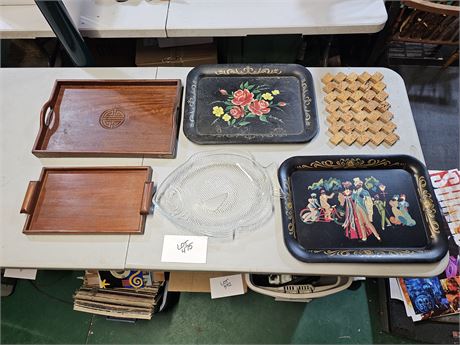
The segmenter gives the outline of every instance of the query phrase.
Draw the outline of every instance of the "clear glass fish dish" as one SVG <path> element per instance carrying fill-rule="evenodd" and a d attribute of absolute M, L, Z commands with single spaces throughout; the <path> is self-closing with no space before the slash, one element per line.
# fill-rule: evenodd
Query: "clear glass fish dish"
<path fill-rule="evenodd" d="M 238 153 L 222 153 L 220 150 L 195 154 L 170 174 L 159 187 L 156 193 L 154 201 L 163 214 L 179 227 L 201 235 L 224 238 L 234 238 L 237 233 L 257 229 L 273 215 L 273 189 L 272 182 L 265 169 L 250 156 Z"/>

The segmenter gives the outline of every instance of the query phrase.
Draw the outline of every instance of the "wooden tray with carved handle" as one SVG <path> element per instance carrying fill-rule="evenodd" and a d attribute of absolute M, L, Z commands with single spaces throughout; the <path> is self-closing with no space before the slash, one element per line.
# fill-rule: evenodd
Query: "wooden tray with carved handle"
<path fill-rule="evenodd" d="M 40 117 L 40 128 L 32 152 L 36 157 L 132 157 L 175 158 L 180 110 L 181 80 L 57 80 L 50 98 L 42 107 Z"/>
<path fill-rule="evenodd" d="M 39 181 L 30 181 L 20 212 L 28 215 L 23 232 L 27 234 L 142 234 L 144 230 L 146 217 L 152 207 L 153 185 L 151 181 L 152 171 L 151 167 L 105 167 L 49 168 L 45 167 L 42 171 Z"/>

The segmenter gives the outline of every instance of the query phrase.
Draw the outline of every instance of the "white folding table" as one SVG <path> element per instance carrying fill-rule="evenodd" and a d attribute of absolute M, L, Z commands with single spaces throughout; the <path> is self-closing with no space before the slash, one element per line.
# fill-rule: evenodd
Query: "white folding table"
<path fill-rule="evenodd" d="M 373 33 L 382 29 L 387 19 L 387 15 L 383 0 L 168 0 L 130 0 L 120 3 L 113 0 L 63 0 L 74 22 L 85 37 L 153 37 L 242 36 L 258 34 L 302 34 L 307 35 L 330 34 Z M 0 6 L 0 38 L 6 39 L 19 38 L 54 37 L 54 34 L 35 4 Z"/>
<path fill-rule="evenodd" d="M 156 184 L 161 184 L 167 175 L 194 153 L 215 149 L 233 150 L 236 145 L 201 146 L 188 141 L 180 127 L 176 159 L 76 158 L 55 158 L 39 159 L 32 155 L 31 151 L 38 129 L 40 108 L 49 97 L 55 79 L 131 79 L 135 78 L 154 79 L 181 79 L 184 84 L 189 68 L 24 68 L 20 69 L 0 69 L 0 112 L 1 174 L 0 195 L 0 267 L 53 269 L 118 269 L 131 268 L 155 270 L 175 270 L 253 272 L 271 272 L 305 274 L 368 276 L 433 276 L 441 272 L 447 264 L 447 255 L 441 262 L 432 264 L 310 264 L 301 262 L 292 257 L 283 243 L 279 201 L 275 200 L 275 215 L 259 229 L 251 233 L 243 234 L 232 241 L 209 239 L 207 264 L 191 264 L 163 263 L 160 259 L 164 234 L 190 234 L 178 228 L 157 210 L 147 218 L 145 233 L 140 235 L 24 235 L 22 231 L 26 216 L 19 213 L 28 182 L 37 179 L 43 166 L 143 165 L 150 165 L 153 170 L 153 177 Z M 403 80 L 399 75 L 389 69 L 375 68 L 308 68 L 313 76 L 320 126 L 319 134 L 308 144 L 281 145 L 238 145 L 238 149 L 248 151 L 263 165 L 273 163 L 276 167 L 288 157 L 298 155 L 353 154 L 409 154 L 423 161 L 423 156 Z M 334 147 L 328 143 L 327 127 L 320 78 L 326 72 L 361 72 L 365 70 L 369 72 L 380 71 L 384 76 L 395 122 L 401 139 L 392 147 L 383 146 L 375 147 L 342 146 Z"/>
<path fill-rule="evenodd" d="M 378 32 L 382 29 L 387 19 L 387 15 L 383 0 L 377 0 L 236 0 L 170 0 L 170 4 L 166 28 L 168 37 L 221 36 L 236 36 L 278 34 L 295 34 L 312 35 L 335 34 L 370 33 Z"/>

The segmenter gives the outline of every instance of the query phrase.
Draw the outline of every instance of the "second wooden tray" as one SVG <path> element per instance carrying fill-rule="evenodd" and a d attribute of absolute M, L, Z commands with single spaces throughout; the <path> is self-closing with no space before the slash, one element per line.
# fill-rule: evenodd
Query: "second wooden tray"
<path fill-rule="evenodd" d="M 39 181 L 30 181 L 20 213 L 28 214 L 23 233 L 30 234 L 132 234 L 143 233 L 145 224 L 146 216 L 150 211 L 152 205 L 153 185 L 151 181 L 152 169 L 148 167 L 95 167 L 81 168 L 43 168 Z"/>
<path fill-rule="evenodd" d="M 62 157 L 77 156 L 108 157 L 112 156 L 133 157 L 174 158 L 176 149 L 180 108 L 181 84 L 180 80 L 57 80 L 50 99 L 43 106 L 40 116 L 40 129 L 32 151 L 37 157 Z"/>

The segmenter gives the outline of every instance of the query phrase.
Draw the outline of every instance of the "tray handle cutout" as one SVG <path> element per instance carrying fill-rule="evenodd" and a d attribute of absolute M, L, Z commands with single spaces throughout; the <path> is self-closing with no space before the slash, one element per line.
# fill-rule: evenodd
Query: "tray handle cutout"
<path fill-rule="evenodd" d="M 38 181 L 30 181 L 21 207 L 20 213 L 30 214 L 32 213 L 36 203 L 38 188 Z"/>
<path fill-rule="evenodd" d="M 145 215 L 149 214 L 150 213 L 150 209 L 152 205 L 152 200 L 154 192 L 154 183 L 152 182 L 145 182 L 144 187 L 141 205 L 140 212 L 140 214 Z"/>
<path fill-rule="evenodd" d="M 54 112 L 52 108 L 50 108 L 51 102 L 51 100 L 48 100 L 43 106 L 41 110 L 40 117 L 41 125 L 44 127 L 49 127 L 52 121 L 54 116 Z"/>

